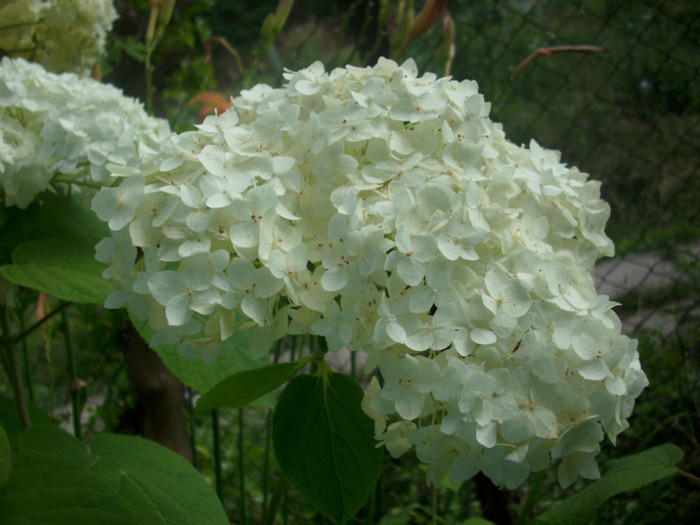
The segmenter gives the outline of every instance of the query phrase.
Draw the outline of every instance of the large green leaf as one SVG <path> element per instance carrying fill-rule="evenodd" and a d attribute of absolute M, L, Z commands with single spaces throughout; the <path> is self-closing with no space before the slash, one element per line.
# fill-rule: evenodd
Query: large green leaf
<path fill-rule="evenodd" d="M 667 443 L 634 455 L 608 462 L 605 474 L 598 480 L 594 482 L 577 494 L 565 500 L 554 503 L 546 512 L 529 522 L 532 525 L 556 525 L 564 523 L 568 525 L 584 525 L 588 523 L 595 509 L 612 497 L 623 492 L 636 490 L 646 485 L 672 475 L 677 472 L 676 464 L 683 458 L 683 452 L 679 447 Z"/>
<path fill-rule="evenodd" d="M 47 238 L 21 243 L 12 253 L 13 264 L 1 266 L 0 271 L 9 280 L 15 284 L 43 291 L 59 299 L 81 303 L 103 303 L 107 296 L 112 291 L 112 287 L 102 276 L 105 266 L 95 260 L 95 250 L 92 244 L 72 238 Z"/>
<path fill-rule="evenodd" d="M 227 377 L 200 398 L 197 404 L 196 411 L 200 413 L 207 412 L 219 408 L 242 408 L 266 394 L 273 391 L 296 375 L 310 360 L 312 356 L 308 355 L 298 362 L 276 364 L 237 373 Z"/>
<path fill-rule="evenodd" d="M 14 448 L 19 447 L 19 438 L 23 429 L 18 413 L 17 402 L 12 398 L 0 398 L 0 425 L 2 425 L 7 435 L 10 445 Z M 32 424 L 47 425 L 52 423 L 51 419 L 48 414 L 36 404 L 29 402 L 29 412 Z"/>
<path fill-rule="evenodd" d="M 108 226 L 94 214 L 84 196 L 78 194 L 69 196 L 44 193 L 26 209 L 22 210 L 14 207 L 10 208 L 4 208 L 0 223 L 0 263 L 6 264 L 10 262 L 10 254 L 19 244 L 30 241 L 48 238 L 60 238 L 69 239 L 93 246 L 102 239 L 110 236 Z"/>
<path fill-rule="evenodd" d="M 268 365 L 270 361 L 268 357 L 257 359 L 253 358 L 248 348 L 249 332 L 245 331 L 235 334 L 222 343 L 222 347 L 214 363 L 209 366 L 200 360 L 186 359 L 178 353 L 175 345 L 162 345 L 153 348 L 160 357 L 168 369 L 184 384 L 202 393 L 206 393 L 228 376 L 244 371 L 262 367 Z M 147 321 L 141 321 L 130 315 L 131 322 L 147 343 L 154 334 Z M 262 406 L 272 405 L 272 400 L 268 398 L 261 403 Z"/>
<path fill-rule="evenodd" d="M 228 523 L 225 513 L 212 489 L 195 469 L 181 456 L 155 443 L 134 436 L 100 435 L 91 440 L 89 452 L 79 440 L 55 427 L 43 426 L 32 426 L 24 432 L 20 441 L 20 450 L 13 456 L 13 469 L 7 482 L 0 490 L 0 522 L 4 525 L 50 524 L 84 525 L 161 524 L 224 525 Z"/>
<path fill-rule="evenodd" d="M 327 371 L 323 362 L 322 373 L 312 376 L 304 375 L 294 378 L 280 395 L 273 419 L 273 439 L 275 454 L 285 478 L 317 508 L 338 523 L 344 523 L 357 513 L 369 496 L 381 472 L 383 452 L 375 446 L 373 422 L 363 412 L 360 405 L 363 395 L 362 390 L 355 380 L 348 376 Z"/>
<path fill-rule="evenodd" d="M 54 237 L 69 237 L 93 245 L 101 240 L 110 236 L 108 225 L 100 220 L 92 210 L 89 201 L 81 195 L 62 196 L 58 195 L 46 194 L 41 197 L 41 213 L 37 225 L 39 229 Z"/>
<path fill-rule="evenodd" d="M 11 450 L 9 440 L 5 431 L 2 425 L 0 425 L 0 488 L 4 485 L 8 478 L 12 467 L 11 456 Z"/>

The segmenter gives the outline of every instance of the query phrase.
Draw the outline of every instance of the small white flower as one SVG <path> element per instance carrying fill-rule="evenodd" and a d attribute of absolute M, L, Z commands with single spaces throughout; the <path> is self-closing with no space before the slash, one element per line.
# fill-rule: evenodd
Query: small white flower
<path fill-rule="evenodd" d="M 94 197 L 92 204 L 92 209 L 101 220 L 108 222 L 110 228 L 114 231 L 119 231 L 131 221 L 134 217 L 135 211 L 144 196 L 144 181 L 142 177 L 138 176 L 131 176 L 126 179 L 123 184 L 116 187 L 111 187 L 105 188 Z"/>

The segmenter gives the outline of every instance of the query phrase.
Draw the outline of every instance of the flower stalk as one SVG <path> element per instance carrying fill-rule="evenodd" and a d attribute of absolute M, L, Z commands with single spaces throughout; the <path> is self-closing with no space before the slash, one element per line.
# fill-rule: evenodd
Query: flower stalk
<path fill-rule="evenodd" d="M 28 403 L 20 363 L 16 356 L 14 348 L 15 344 L 11 335 L 9 306 L 2 304 L 2 311 L 0 314 L 0 325 L 2 340 L 2 349 L 4 356 L 4 360 L 8 365 L 8 375 L 10 378 L 15 396 L 20 422 L 23 428 L 28 428 L 31 424 L 31 420 Z"/>

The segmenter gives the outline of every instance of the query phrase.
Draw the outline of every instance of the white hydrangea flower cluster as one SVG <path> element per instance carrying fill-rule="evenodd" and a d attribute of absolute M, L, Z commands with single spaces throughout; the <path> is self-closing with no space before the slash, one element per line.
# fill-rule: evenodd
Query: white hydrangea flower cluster
<path fill-rule="evenodd" d="M 110 163 L 126 166 L 138 165 L 167 139 L 170 131 L 167 121 L 148 116 L 139 101 L 125 96 L 118 88 L 68 73 L 59 75 L 48 72 L 39 65 L 18 58 L 12 59 L 5 57 L 0 62 L 0 196 L 4 195 L 5 204 L 25 208 L 58 177 L 65 182 L 90 180 L 101 183 L 111 181 L 106 165 Z"/>
<path fill-rule="evenodd" d="M 83 76 L 89 76 L 104 49 L 107 35 L 118 16 L 112 0 L 50 0 L 43 2 L 31 0 L 11 0 L 0 12 L 0 49 L 11 56 L 22 57 L 41 63 L 45 68 L 56 73 L 73 72 Z"/>
<path fill-rule="evenodd" d="M 120 186 L 101 190 L 92 207 L 112 228 L 114 236 L 98 245 L 98 258 L 111 264 L 106 274 L 117 286 L 107 306 L 128 306 L 157 330 L 152 344 L 177 343 L 181 353 L 213 361 L 220 342 L 240 326 L 239 310 L 255 325 L 254 350 L 264 355 L 274 339 L 289 333 L 311 333 L 326 337 L 331 352 L 341 347 L 368 352 L 370 366 L 377 366 L 385 382 L 374 382 L 363 407 L 376 420 L 377 437 L 395 457 L 414 447 L 435 484 L 447 476 L 459 483 L 482 471 L 496 483 L 516 488 L 533 472 L 558 462 L 561 484 L 598 476 L 595 458 L 604 432 L 612 439 L 625 428 L 635 400 L 647 382 L 639 363 L 635 342 L 620 334 L 620 323 L 607 297 L 595 294 L 593 275 L 594 260 L 614 250 L 603 229 L 610 209 L 599 197 L 599 183 L 560 162 L 558 153 L 543 149 L 533 140 L 528 149 L 508 142 L 500 126 L 488 119 L 489 107 L 473 82 L 419 74 L 412 59 L 400 65 L 382 58 L 374 67 L 337 69 L 327 74 L 320 63 L 284 75 L 288 83 L 278 90 L 261 84 L 237 97 L 229 111 L 206 119 L 198 130 L 175 136 L 150 163 L 131 171 Z"/>

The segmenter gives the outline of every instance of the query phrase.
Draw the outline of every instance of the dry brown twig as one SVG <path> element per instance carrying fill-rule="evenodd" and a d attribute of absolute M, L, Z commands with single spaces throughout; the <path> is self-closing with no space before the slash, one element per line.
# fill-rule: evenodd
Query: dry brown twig
<path fill-rule="evenodd" d="M 539 48 L 528 56 L 513 72 L 514 75 L 521 71 L 531 62 L 538 57 L 546 57 L 564 53 L 584 53 L 588 54 L 599 53 L 604 53 L 608 51 L 606 47 L 591 45 L 568 45 L 564 46 L 556 46 Z"/>

